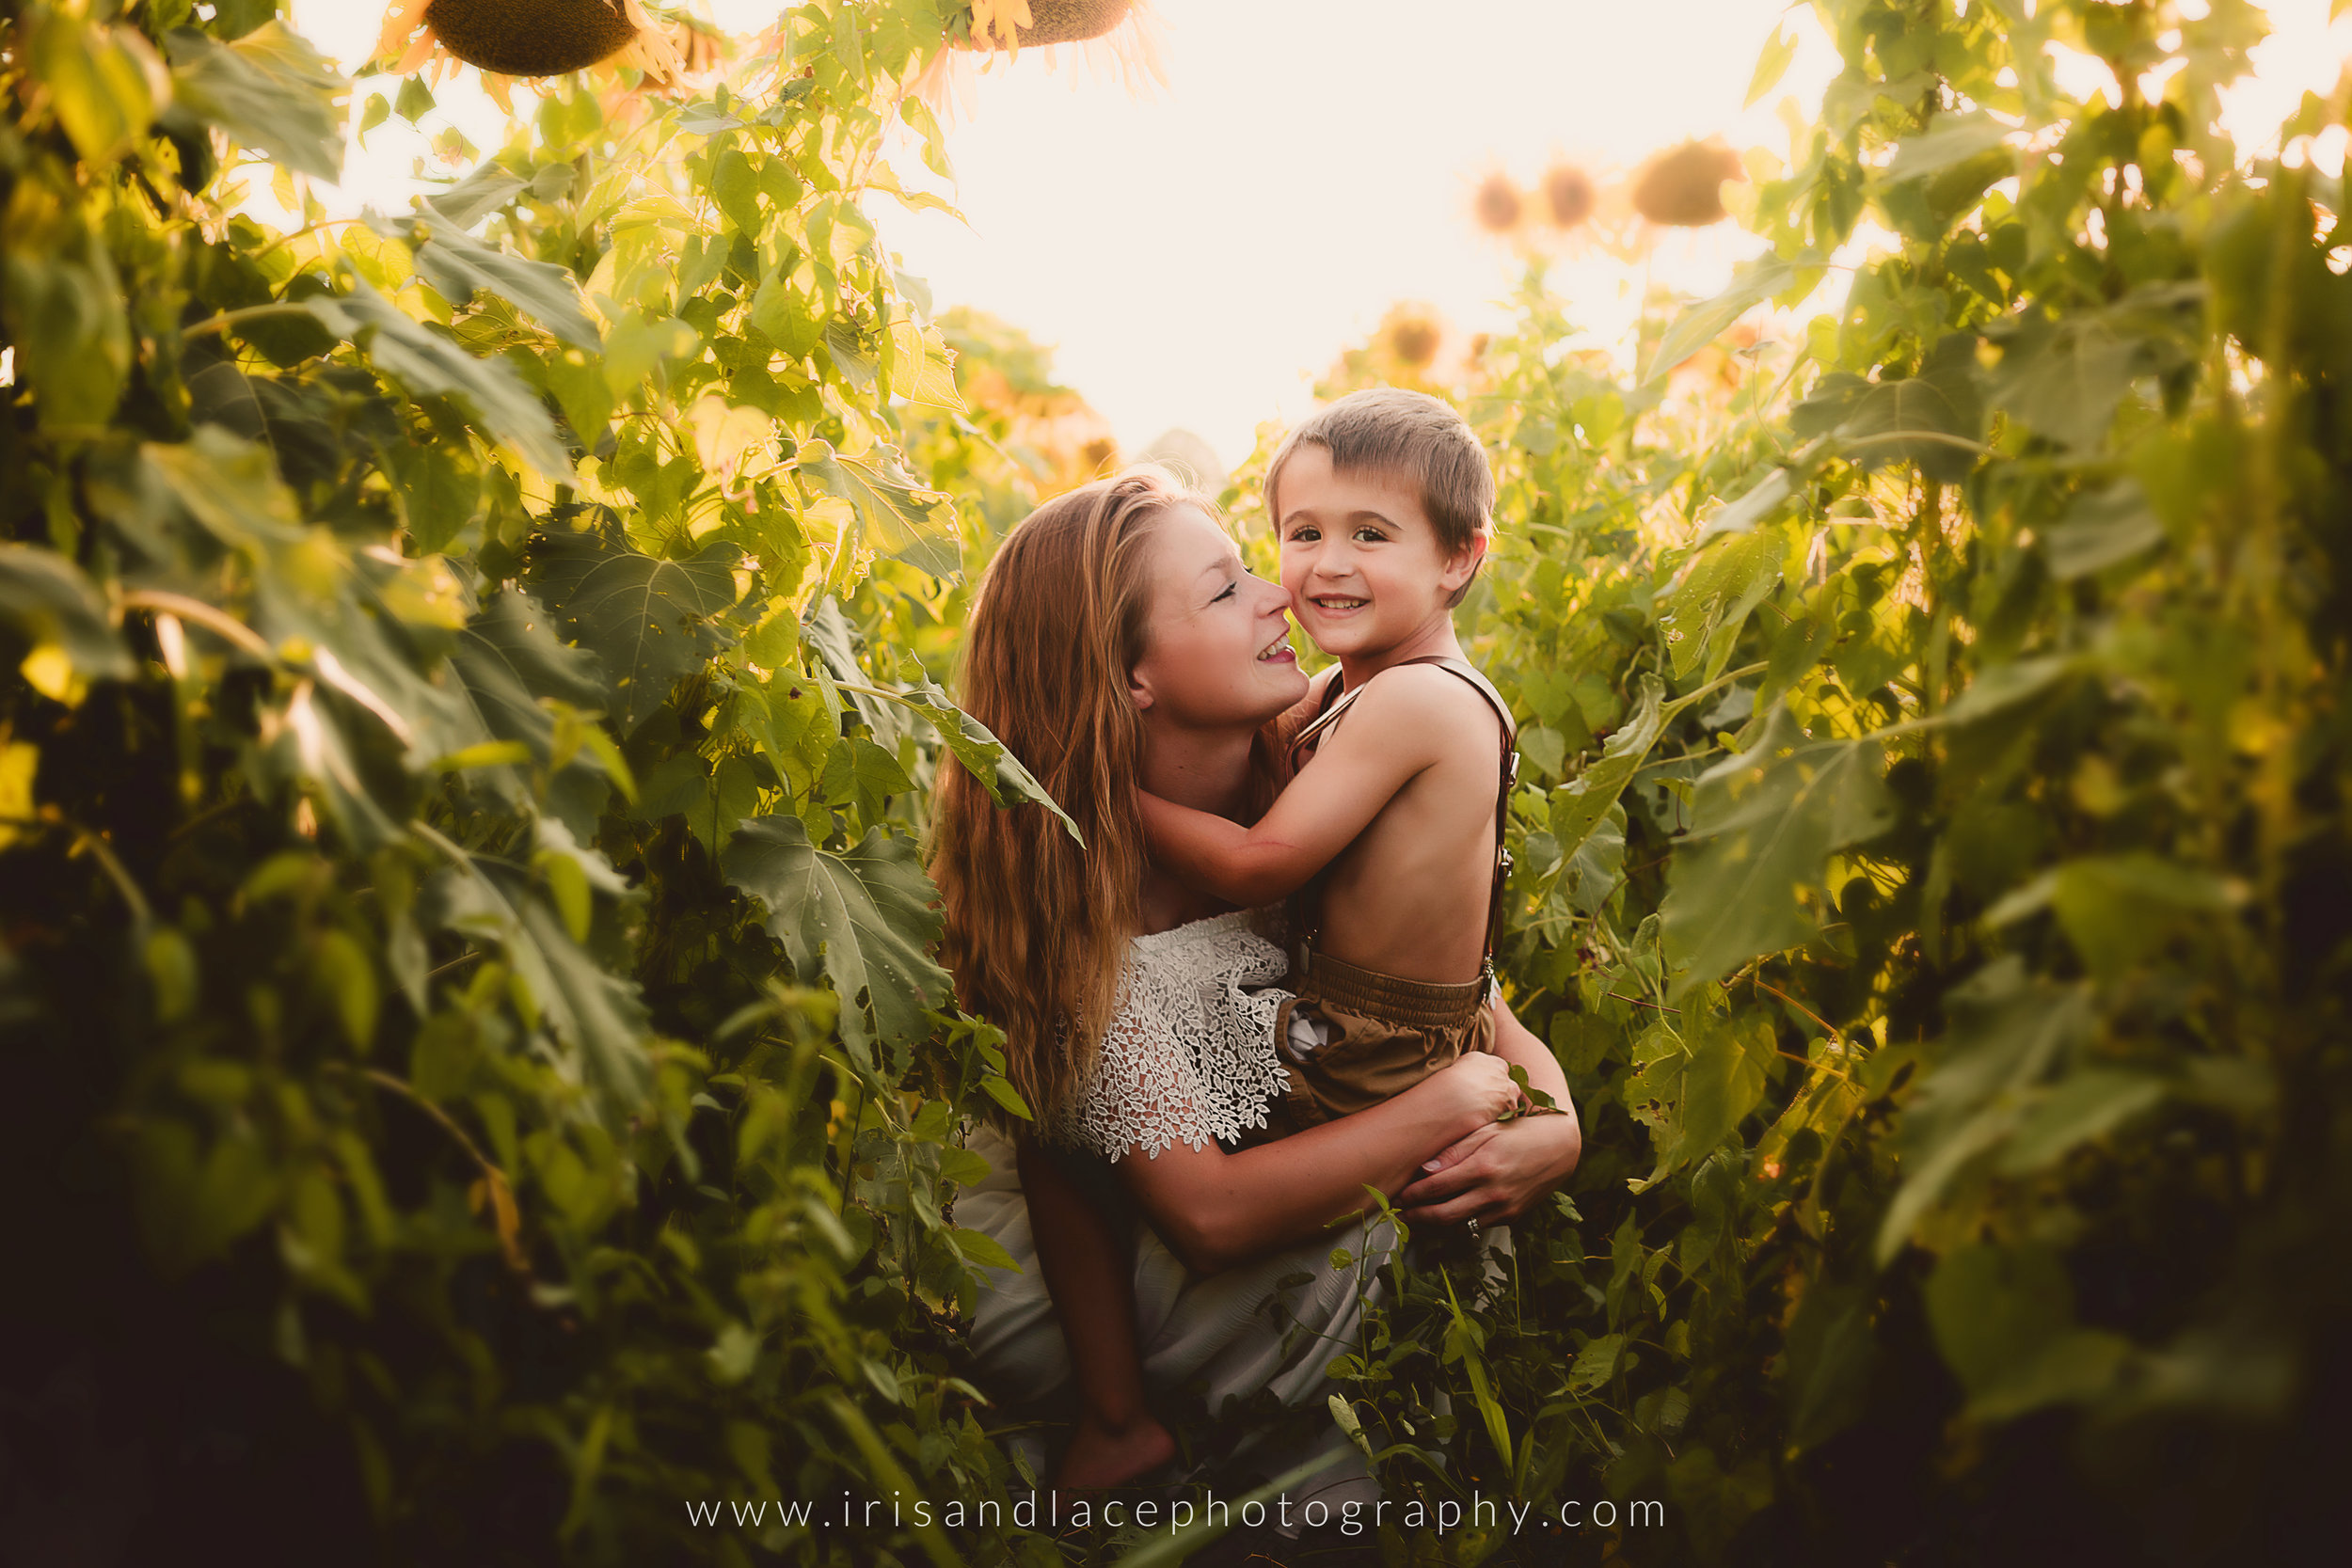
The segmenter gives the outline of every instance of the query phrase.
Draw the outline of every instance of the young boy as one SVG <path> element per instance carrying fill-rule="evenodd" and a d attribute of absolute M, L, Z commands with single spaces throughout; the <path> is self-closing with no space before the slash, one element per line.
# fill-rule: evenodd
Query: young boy
<path fill-rule="evenodd" d="M 1516 768 L 1515 726 L 1501 697 L 1462 657 L 1450 617 L 1482 562 L 1491 533 L 1492 479 L 1476 438 L 1454 409 L 1423 394 L 1383 388 L 1355 393 L 1318 412 L 1290 436 L 1267 470 L 1266 499 L 1281 547 L 1281 578 L 1302 628 L 1340 662 L 1309 694 L 1313 718 L 1293 744 L 1297 774 L 1254 828 L 1144 795 L 1145 826 L 1154 858 L 1184 879 L 1244 908 L 1298 895 L 1292 1002 L 1278 1020 L 1275 1045 L 1291 1081 L 1268 1135 L 1280 1135 L 1390 1099 L 1469 1052 L 1495 1048 L 1491 953 L 1505 871 L 1501 820 Z M 1168 1437 L 1144 1408 L 1124 1280 L 1110 1270 L 1111 1244 L 1055 1202 L 1065 1235 L 1040 1252 L 1068 1332 L 1086 1415 L 1061 1476 L 1066 1485 L 1117 1484 L 1173 1450 Z"/>
<path fill-rule="evenodd" d="M 1476 437 L 1451 406 L 1419 393 L 1381 388 L 1351 394 L 1317 413 L 1290 436 L 1267 469 L 1266 500 L 1281 548 L 1281 578 L 1301 627 L 1340 664 L 1311 697 L 1322 711 L 1294 745 L 1300 770 L 1254 828 L 1145 797 L 1145 826 L 1154 858 L 1184 880 L 1246 908 L 1295 895 L 1294 990 L 1275 1041 L 1291 1078 L 1276 1135 L 1364 1108 L 1402 1091 L 1466 1052 L 1492 1050 L 1491 956 L 1508 856 L 1502 848 L 1502 816 L 1515 770 L 1515 727 L 1502 698 L 1463 658 L 1450 616 L 1482 562 L 1490 537 L 1493 482 Z"/>

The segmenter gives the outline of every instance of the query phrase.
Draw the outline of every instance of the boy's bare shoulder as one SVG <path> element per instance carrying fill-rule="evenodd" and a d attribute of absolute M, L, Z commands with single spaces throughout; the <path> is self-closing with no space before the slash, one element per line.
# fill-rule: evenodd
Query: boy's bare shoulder
<path fill-rule="evenodd" d="M 1449 742 L 1469 737 L 1497 737 L 1497 720 L 1491 705 L 1477 689 L 1455 673 L 1428 664 L 1403 664 L 1378 673 L 1366 683 L 1357 703 L 1357 714 L 1385 731 L 1410 734 L 1412 726 L 1425 729 L 1432 738 Z"/>

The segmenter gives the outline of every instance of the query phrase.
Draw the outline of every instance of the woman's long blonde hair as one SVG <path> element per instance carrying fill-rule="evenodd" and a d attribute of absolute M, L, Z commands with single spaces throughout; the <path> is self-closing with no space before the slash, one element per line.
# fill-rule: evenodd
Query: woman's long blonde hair
<path fill-rule="evenodd" d="M 1050 499 L 1014 529 L 989 566 L 967 624 L 960 701 L 1013 752 L 1074 820 L 1087 840 L 1083 850 L 1047 810 L 1027 804 L 1001 810 L 961 767 L 940 770 L 930 872 L 942 895 L 946 929 L 943 951 L 964 1006 L 1006 1030 L 1009 1077 L 1048 1131 L 1057 1126 L 1082 1092 L 1116 1004 L 1125 948 L 1139 929 L 1138 889 L 1146 861 L 1137 794 L 1146 729 L 1128 690 L 1131 669 L 1144 656 L 1152 596 L 1151 541 L 1160 517 L 1180 505 L 1216 509 L 1158 467 L 1139 467 Z"/>

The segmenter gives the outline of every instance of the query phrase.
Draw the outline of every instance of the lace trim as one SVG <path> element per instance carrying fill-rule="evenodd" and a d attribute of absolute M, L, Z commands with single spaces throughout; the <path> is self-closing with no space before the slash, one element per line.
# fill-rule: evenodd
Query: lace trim
<path fill-rule="evenodd" d="M 1092 1078 L 1062 1136 L 1115 1160 L 1138 1146 L 1152 1158 L 1181 1141 L 1197 1149 L 1267 1124 L 1268 1105 L 1287 1083 L 1271 1037 L 1276 1015 L 1290 993 L 1274 986 L 1288 973 L 1284 952 L 1253 930 L 1247 911 L 1137 938 L 1121 978 L 1120 1004 L 1105 1035 Z"/>

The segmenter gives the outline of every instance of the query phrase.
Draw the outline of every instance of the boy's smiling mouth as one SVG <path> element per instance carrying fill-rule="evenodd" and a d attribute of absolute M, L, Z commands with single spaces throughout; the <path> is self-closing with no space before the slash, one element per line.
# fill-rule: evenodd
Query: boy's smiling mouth
<path fill-rule="evenodd" d="M 1336 595 L 1315 595 L 1309 598 L 1309 602 L 1318 610 L 1329 613 L 1343 613 L 1365 608 L 1370 602 L 1368 598 Z"/>

